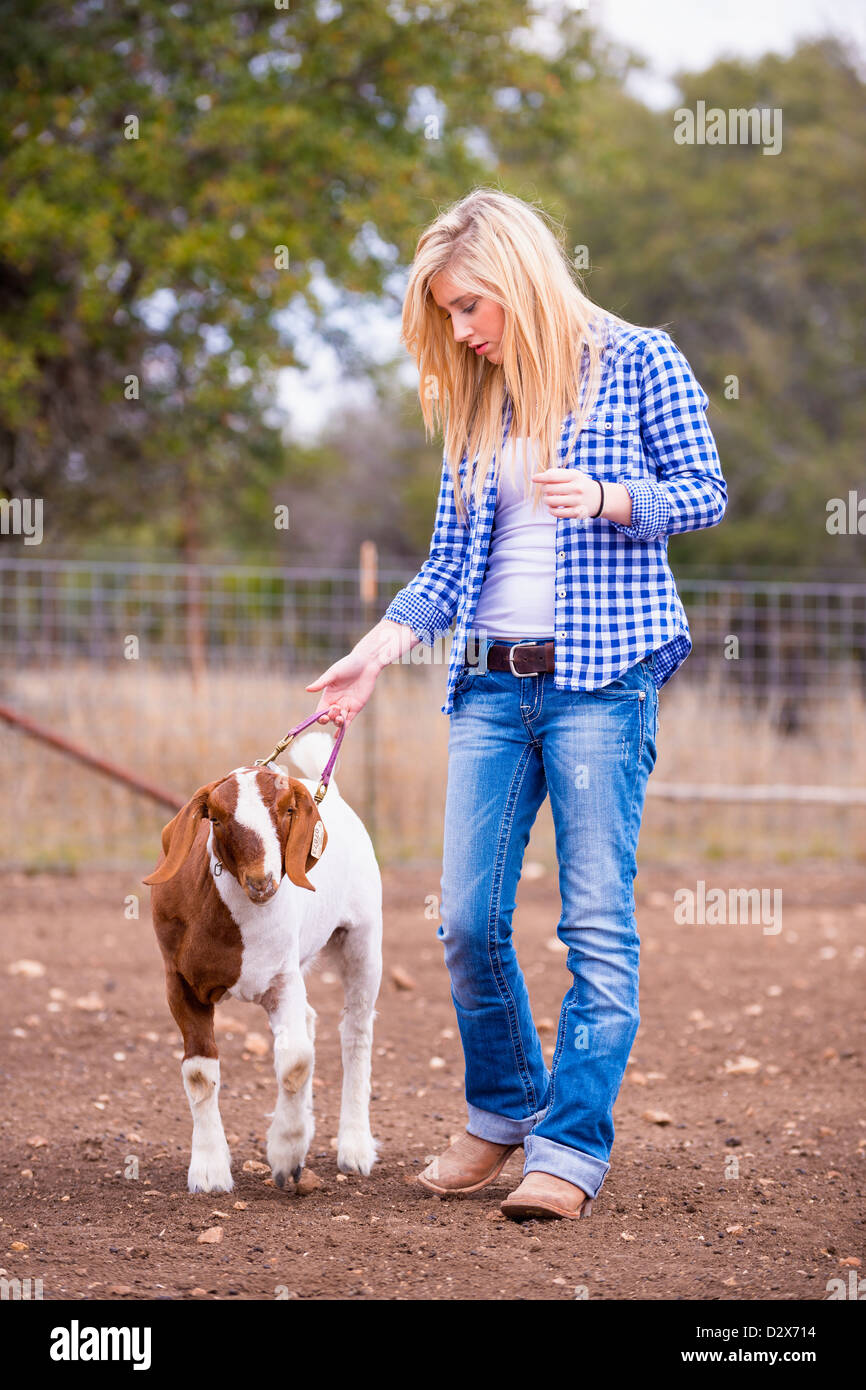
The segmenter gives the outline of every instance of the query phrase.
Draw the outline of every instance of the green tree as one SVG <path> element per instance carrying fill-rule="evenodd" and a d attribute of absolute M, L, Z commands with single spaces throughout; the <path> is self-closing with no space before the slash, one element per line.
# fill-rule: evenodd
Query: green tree
<path fill-rule="evenodd" d="M 786 572 L 803 566 L 862 567 L 862 537 L 827 534 L 827 500 L 864 484 L 862 440 L 866 431 L 866 280 L 861 272 L 866 228 L 866 93 L 854 57 L 833 40 L 802 44 L 788 59 L 770 55 L 754 63 L 718 62 L 704 72 L 680 75 L 683 108 L 780 108 L 782 115 L 782 150 L 767 156 L 755 144 L 683 145 L 673 142 L 674 111 L 650 111 L 608 83 L 574 114 L 572 141 L 542 163 L 533 139 L 511 139 L 505 157 L 511 186 L 534 180 L 546 204 L 562 217 L 574 243 L 589 247 L 591 269 L 584 279 L 592 297 L 634 321 L 666 328 L 689 358 L 710 399 L 709 415 L 729 485 L 730 507 L 721 527 L 674 538 L 671 557 L 691 563 L 769 565 Z M 731 376 L 737 379 L 739 398 L 731 397 Z"/>
<path fill-rule="evenodd" d="M 0 130 L 0 482 L 6 491 L 46 498 L 45 537 L 56 548 L 65 538 L 169 544 L 194 557 L 207 545 L 274 543 L 270 496 L 278 479 L 292 481 L 294 458 L 281 441 L 274 372 L 298 361 L 298 340 L 327 319 L 320 284 L 325 278 L 348 305 L 380 299 L 434 207 L 487 172 L 468 140 L 486 115 L 494 126 L 497 89 L 528 78 L 543 87 L 556 72 L 555 102 L 573 102 L 584 89 L 570 71 L 591 49 L 587 30 L 574 30 L 572 55 L 552 64 L 519 41 L 532 8 L 521 0 L 425 5 L 359 0 L 334 11 L 310 4 L 293 8 L 215 0 L 207 4 L 6 0 L 0 54 L 3 112 Z M 351 369 L 348 341 L 331 331 Z"/>

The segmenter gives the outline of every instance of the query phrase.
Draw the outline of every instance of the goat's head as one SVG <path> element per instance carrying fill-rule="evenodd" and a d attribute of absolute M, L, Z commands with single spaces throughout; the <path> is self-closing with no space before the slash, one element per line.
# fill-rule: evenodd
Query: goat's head
<path fill-rule="evenodd" d="M 301 781 L 266 767 L 243 767 L 197 790 L 193 797 L 162 830 L 162 845 L 166 860 L 142 882 L 152 885 L 163 883 L 174 876 L 189 855 L 203 819 L 212 822 L 214 854 L 228 872 L 232 874 L 254 904 L 267 903 L 278 890 L 284 872 L 295 885 L 316 891 L 306 876 L 324 850 L 328 836 L 311 794 Z"/>

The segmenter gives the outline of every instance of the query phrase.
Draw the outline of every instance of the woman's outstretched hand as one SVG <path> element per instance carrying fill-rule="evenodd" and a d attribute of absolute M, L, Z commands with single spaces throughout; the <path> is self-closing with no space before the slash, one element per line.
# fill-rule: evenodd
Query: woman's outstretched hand
<path fill-rule="evenodd" d="M 361 710 L 372 695 L 378 674 L 382 668 L 380 663 L 368 655 L 352 652 L 333 664 L 315 680 L 304 688 L 308 691 L 322 690 L 317 710 L 322 712 L 319 722 L 326 723 L 332 720 L 336 725 L 349 724 Z"/>
<path fill-rule="evenodd" d="M 333 664 L 315 680 L 304 688 L 308 691 L 322 690 L 318 708 L 321 723 L 349 724 L 362 709 L 372 695 L 378 675 L 384 667 L 415 646 L 421 640 L 408 625 L 384 618 L 359 641 L 350 653 Z"/>

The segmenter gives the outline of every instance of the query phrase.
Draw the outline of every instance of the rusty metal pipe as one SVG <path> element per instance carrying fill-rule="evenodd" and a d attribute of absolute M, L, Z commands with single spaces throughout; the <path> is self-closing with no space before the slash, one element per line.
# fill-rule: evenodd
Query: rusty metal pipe
<path fill-rule="evenodd" d="M 44 726 L 5 705 L 0 704 L 0 719 L 36 739 L 53 747 L 103 775 L 128 786 L 135 791 L 159 804 L 176 811 L 186 804 L 186 799 L 166 791 L 107 760 L 97 756 Z"/>

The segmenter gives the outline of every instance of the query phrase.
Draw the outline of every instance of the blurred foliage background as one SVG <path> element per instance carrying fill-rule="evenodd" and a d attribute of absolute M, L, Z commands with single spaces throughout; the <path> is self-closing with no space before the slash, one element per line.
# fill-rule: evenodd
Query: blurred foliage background
<path fill-rule="evenodd" d="M 441 457 L 439 441 L 426 441 L 415 391 L 398 380 L 399 354 L 383 365 L 335 323 L 335 308 L 399 313 L 402 281 L 418 235 L 439 209 L 480 183 L 539 202 L 590 256 L 581 280 L 593 299 L 636 322 L 668 329 L 705 387 L 731 499 L 723 526 L 673 539 L 671 559 L 714 569 L 746 566 L 786 576 L 809 569 L 850 574 L 862 561 L 862 537 L 828 535 L 826 502 L 864 484 L 866 105 L 856 62 L 835 38 L 801 45 L 792 55 L 680 74 L 681 106 L 782 108 L 783 151 L 766 157 L 757 145 L 677 145 L 673 112 L 648 109 L 623 86 L 633 58 L 598 34 L 582 12 L 558 15 L 558 52 L 541 54 L 527 45 L 530 4 L 358 0 L 347 6 L 159 2 L 4 0 L 0 59 L 0 495 L 45 498 L 43 555 L 131 555 L 353 566 L 361 539 L 377 540 L 383 558 L 412 568 L 428 549 Z M 277 399 L 278 370 L 301 363 L 311 329 L 337 348 L 346 378 L 369 378 L 373 405 L 339 412 L 314 445 L 293 438 Z M 289 506 L 290 530 L 274 529 L 274 506 Z M 724 396 L 728 376 L 739 379 L 739 399 Z"/>

